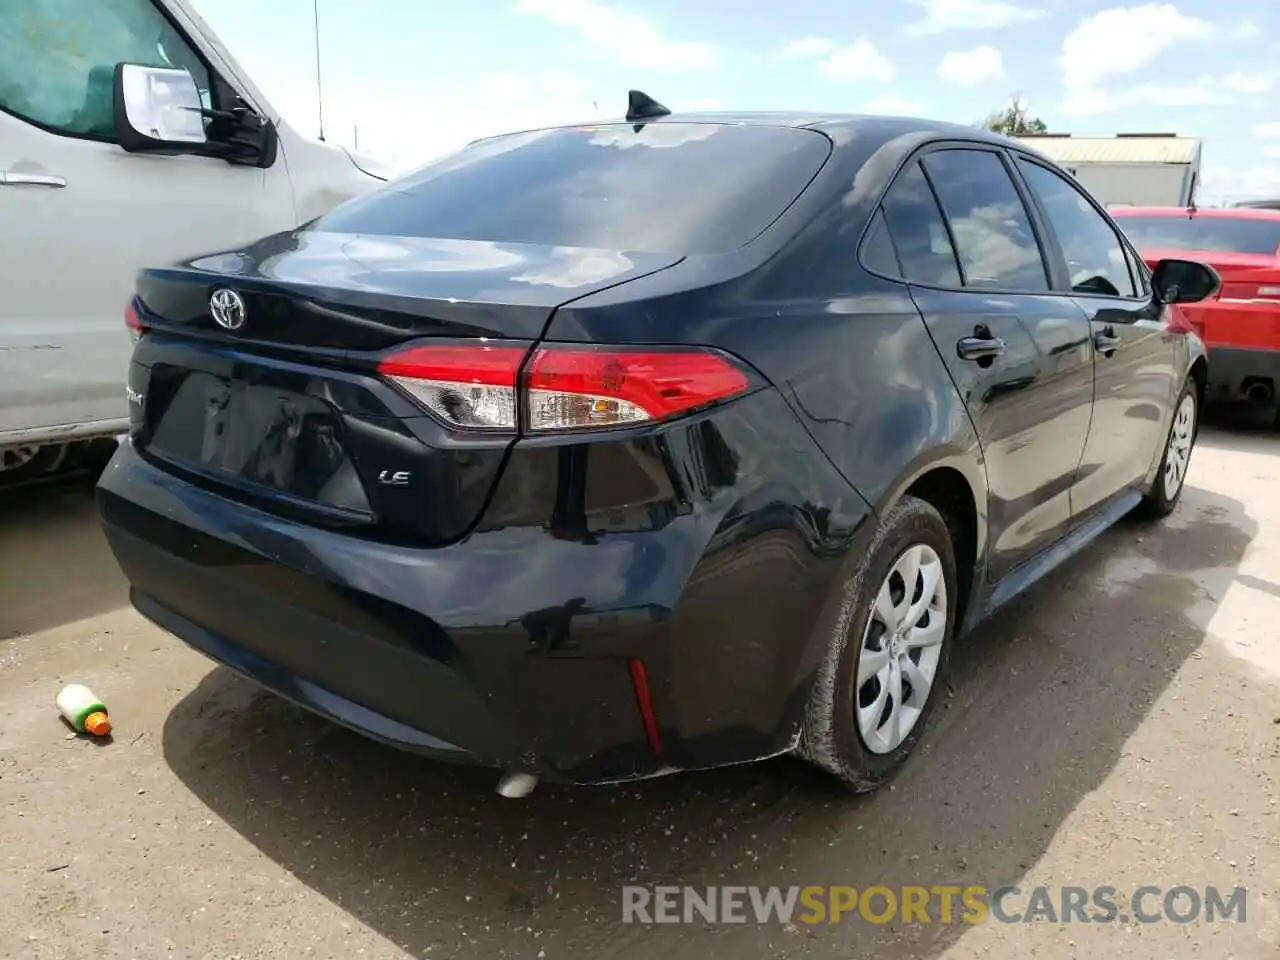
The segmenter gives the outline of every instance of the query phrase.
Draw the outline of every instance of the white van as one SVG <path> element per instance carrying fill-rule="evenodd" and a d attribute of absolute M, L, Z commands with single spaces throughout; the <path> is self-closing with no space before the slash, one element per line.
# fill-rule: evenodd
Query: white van
<path fill-rule="evenodd" d="M 126 372 L 132 342 L 122 317 L 139 268 L 180 261 L 298 226 L 386 179 L 369 161 L 297 133 L 282 120 L 186 0 L 4 0 L 0 38 L 0 478 L 46 471 L 61 462 L 71 442 L 116 436 L 127 429 Z"/>

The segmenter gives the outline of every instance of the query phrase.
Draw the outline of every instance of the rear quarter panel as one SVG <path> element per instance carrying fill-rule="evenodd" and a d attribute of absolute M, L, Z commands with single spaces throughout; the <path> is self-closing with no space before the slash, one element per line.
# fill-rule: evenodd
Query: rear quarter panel
<path fill-rule="evenodd" d="M 878 514 L 889 508 L 918 477 L 936 466 L 956 468 L 968 481 L 978 512 L 978 558 L 985 555 L 986 484 L 981 451 L 971 420 L 906 285 L 870 275 L 858 265 L 858 248 L 865 226 L 899 167 L 924 143 L 949 137 L 923 127 L 886 140 L 861 141 L 851 134 L 832 133 L 837 147 L 828 165 L 786 213 L 757 242 L 723 257 L 690 257 L 675 267 L 560 308 L 545 334 L 550 339 L 637 343 L 684 343 L 714 345 L 750 363 L 783 395 L 802 429 L 809 433 L 825 456 Z"/>

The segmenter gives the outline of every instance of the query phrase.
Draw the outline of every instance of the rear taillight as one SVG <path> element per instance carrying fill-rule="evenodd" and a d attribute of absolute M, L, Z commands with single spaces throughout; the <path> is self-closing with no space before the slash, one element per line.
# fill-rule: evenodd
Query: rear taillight
<path fill-rule="evenodd" d="M 613 348 L 561 346 L 538 347 L 531 360 L 524 382 L 530 430 L 559 430 L 628 425 L 665 419 L 742 393 L 750 385 L 744 373 L 720 355 L 706 351 L 620 351 Z"/>
<path fill-rule="evenodd" d="M 450 425 L 466 429 L 511 431 L 516 428 L 517 418 L 515 385 L 526 351 L 524 347 L 479 344 L 475 345 L 447 345 L 411 348 L 383 360 L 377 369 L 426 408 Z"/>
<path fill-rule="evenodd" d="M 135 303 L 131 300 L 127 305 L 124 312 L 124 317 L 126 325 L 135 341 L 139 340 L 146 329 L 145 325 L 142 321 L 137 310 Z"/>
<path fill-rule="evenodd" d="M 635 425 L 659 421 L 737 396 L 751 386 L 745 373 L 719 353 L 701 349 L 649 350 L 564 344 L 544 345 L 535 349 L 525 365 L 525 347 L 491 344 L 411 347 L 380 362 L 378 370 L 447 424 L 461 429 L 515 431 L 523 409 L 524 427 L 533 432 L 567 431 Z"/>
<path fill-rule="evenodd" d="M 1256 282 L 1229 281 L 1223 283 L 1218 299 L 1230 301 L 1248 301 L 1261 300 L 1270 301 L 1275 300 L 1280 302 L 1280 285 L 1273 283 L 1260 284 Z"/>

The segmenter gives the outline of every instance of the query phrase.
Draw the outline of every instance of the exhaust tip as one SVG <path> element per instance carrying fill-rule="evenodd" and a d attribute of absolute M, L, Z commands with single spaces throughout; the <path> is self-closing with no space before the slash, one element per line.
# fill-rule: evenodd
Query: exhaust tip
<path fill-rule="evenodd" d="M 509 771 L 500 778 L 496 788 L 498 794 L 508 799 L 518 799 L 526 797 L 531 794 L 538 784 L 538 777 L 527 773 Z"/>
<path fill-rule="evenodd" d="M 1248 386 L 1245 391 L 1246 398 L 1256 403 L 1264 403 L 1268 402 L 1272 399 L 1273 393 L 1271 386 L 1268 383 L 1260 381 L 1255 381 Z"/>

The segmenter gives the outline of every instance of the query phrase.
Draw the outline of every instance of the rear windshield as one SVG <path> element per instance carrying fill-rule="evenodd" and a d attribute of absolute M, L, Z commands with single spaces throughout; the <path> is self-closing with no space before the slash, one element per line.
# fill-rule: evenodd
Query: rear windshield
<path fill-rule="evenodd" d="M 1247 254 L 1275 255 L 1280 247 L 1280 218 L 1273 220 L 1195 216 L 1175 216 L 1159 217 L 1127 216 L 1113 212 L 1115 221 L 1138 248 L 1223 252 Z"/>
<path fill-rule="evenodd" d="M 349 201 L 311 224 L 315 231 L 589 247 L 676 254 L 719 253 L 735 249 L 755 238 L 793 202 L 825 162 L 831 147 L 826 137 L 811 130 L 766 126 L 658 122 L 641 126 L 609 124 L 508 135 L 478 143 L 419 170 L 371 194 Z"/>

